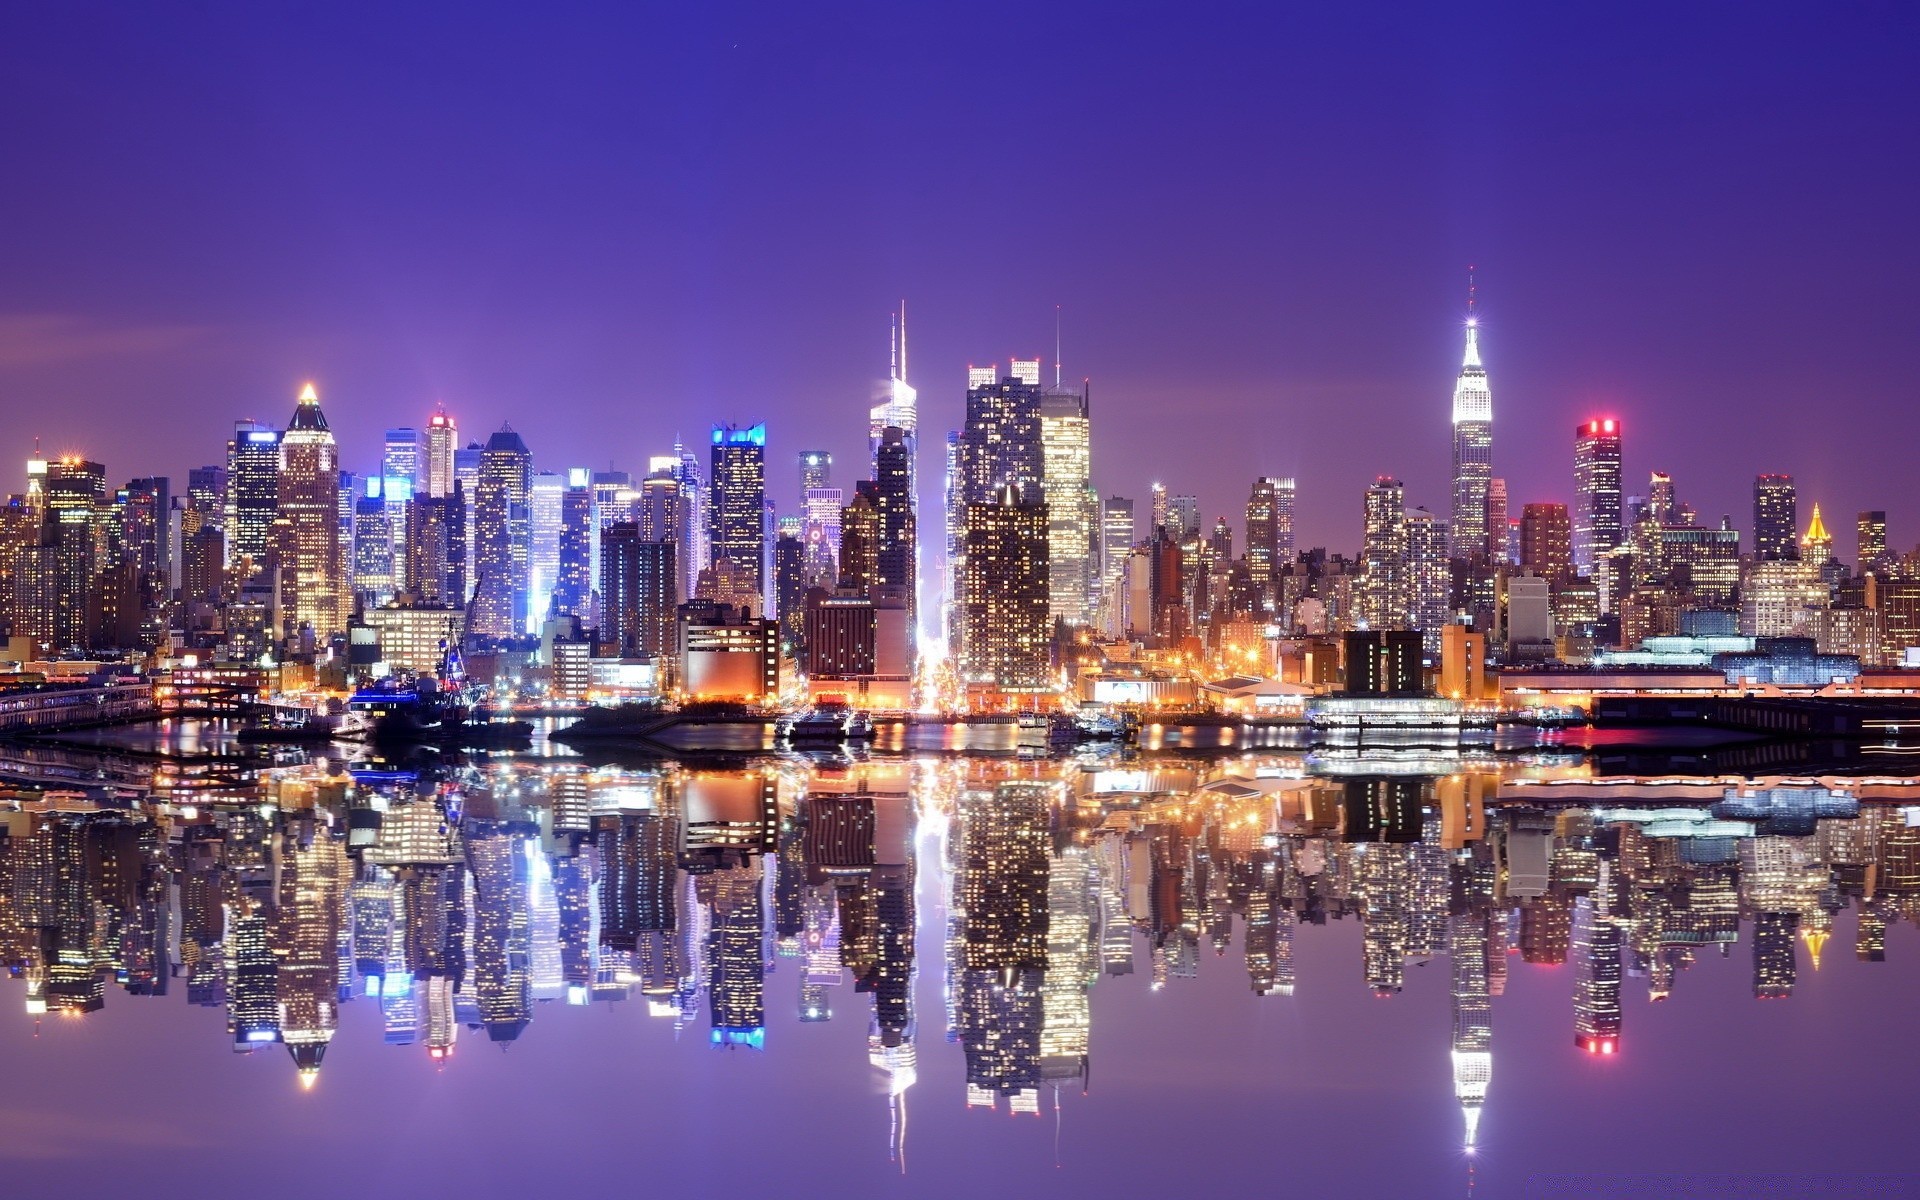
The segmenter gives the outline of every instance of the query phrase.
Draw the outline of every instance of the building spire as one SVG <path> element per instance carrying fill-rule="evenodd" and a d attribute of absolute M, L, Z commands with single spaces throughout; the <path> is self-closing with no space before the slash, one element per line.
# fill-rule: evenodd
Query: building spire
<path fill-rule="evenodd" d="M 906 300 L 902 298 L 899 304 L 899 368 L 897 378 L 904 383 L 907 378 L 907 347 Z"/>
<path fill-rule="evenodd" d="M 1056 374 L 1055 391 L 1061 390 L 1061 306 L 1056 303 L 1056 356 L 1055 360 L 1056 368 Z"/>
<path fill-rule="evenodd" d="M 1463 369 L 1477 369 L 1483 366 L 1477 346 L 1477 288 L 1475 280 L 1475 268 L 1469 265 L 1468 313 L 1466 323 L 1466 344 L 1463 362 Z"/>

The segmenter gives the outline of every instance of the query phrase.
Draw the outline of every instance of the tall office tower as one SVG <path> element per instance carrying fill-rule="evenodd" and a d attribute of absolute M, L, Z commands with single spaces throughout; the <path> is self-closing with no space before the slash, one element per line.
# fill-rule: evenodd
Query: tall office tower
<path fill-rule="evenodd" d="M 802 538 L 806 546 L 809 572 L 821 578 L 830 578 L 836 573 L 841 539 L 840 514 L 845 502 L 844 490 L 837 487 L 806 488 L 803 498 Z"/>
<path fill-rule="evenodd" d="M 1153 531 L 1166 525 L 1168 520 L 1168 493 L 1164 484 L 1156 482 L 1150 485 L 1150 523 L 1148 534 L 1149 538 Z"/>
<path fill-rule="evenodd" d="M 958 589 L 964 538 L 964 482 L 961 465 L 961 430 L 949 430 L 946 436 L 944 464 L 945 475 L 942 496 L 946 539 L 942 599 L 946 627 L 941 631 L 950 648 L 958 645 Z"/>
<path fill-rule="evenodd" d="M 1620 991 L 1622 977 L 1621 950 L 1621 930 L 1612 913 L 1611 863 L 1600 861 L 1597 885 L 1587 894 L 1575 899 L 1572 921 L 1570 952 L 1575 964 L 1575 1045 L 1589 1053 L 1607 1055 L 1618 1053 L 1622 1026 Z"/>
<path fill-rule="evenodd" d="M 1168 500 L 1166 525 L 1173 539 L 1183 544 L 1194 541 L 1200 533 L 1201 522 L 1198 498 L 1190 494 L 1174 494 Z"/>
<path fill-rule="evenodd" d="M 321 409 L 315 388 L 309 383 L 301 392 L 292 420 L 281 438 L 277 513 L 274 524 L 275 546 L 279 558 L 283 623 L 288 636 L 309 627 L 317 645 L 346 629 L 351 600 L 340 543 L 338 448 Z"/>
<path fill-rule="evenodd" d="M 442 409 L 438 409 L 431 417 L 424 435 L 424 461 L 420 464 L 421 475 L 416 484 L 416 492 L 437 499 L 450 495 L 453 487 L 458 436 L 456 422 Z"/>
<path fill-rule="evenodd" d="M 225 563 L 225 537 L 217 526 L 205 525 L 199 529 L 183 536 L 181 549 L 182 567 L 179 595 L 184 604 L 217 603 L 222 595 Z"/>
<path fill-rule="evenodd" d="M 116 494 L 113 535 L 115 557 L 133 567 L 144 579 L 155 582 L 170 581 L 173 573 L 173 504 L 169 479 L 165 477 L 147 477 L 132 480 Z"/>
<path fill-rule="evenodd" d="M 353 591 L 360 604 L 366 608 L 379 607 L 392 599 L 399 588 L 389 522 L 382 493 L 383 481 L 377 477 L 365 480 L 366 494 L 356 500 L 350 547 L 350 569 Z"/>
<path fill-rule="evenodd" d="M 548 615 L 559 569 L 562 510 L 566 488 L 566 477 L 554 471 L 540 471 L 533 476 L 529 493 L 530 583 L 529 613 L 531 622 L 536 626 Z"/>
<path fill-rule="evenodd" d="M 595 617 L 592 604 L 594 586 L 598 576 L 599 528 L 590 471 L 576 467 L 569 472 L 568 486 L 563 495 L 557 544 L 557 565 L 550 607 L 551 615 L 572 615 L 591 625 Z"/>
<path fill-rule="evenodd" d="M 97 552 L 96 511 L 106 499 L 105 466 L 70 455 L 48 463 L 43 492 L 44 526 L 34 564 L 23 563 L 16 585 L 22 595 L 28 633 L 60 650 L 86 646 L 89 642 L 89 608 L 95 592 L 96 575 L 103 565 Z"/>
<path fill-rule="evenodd" d="M 876 452 L 873 497 L 877 514 L 879 542 L 876 555 L 877 583 L 898 590 L 908 603 L 908 623 L 910 631 L 916 624 L 914 601 L 916 589 L 917 529 L 913 491 L 913 450 L 909 434 L 896 426 L 883 431 Z"/>
<path fill-rule="evenodd" d="M 1407 546 L 1403 483 L 1389 476 L 1381 476 L 1365 492 L 1363 540 L 1355 608 L 1358 619 L 1370 629 L 1395 629 L 1408 627 Z"/>
<path fill-rule="evenodd" d="M 995 368 L 969 368 L 969 386 L 966 399 L 966 418 L 959 445 L 959 465 L 962 484 L 960 502 L 967 506 L 991 502 L 1005 487 L 1013 486 L 1023 498 L 1038 499 L 1046 465 L 1040 435 L 1040 414 L 1043 392 L 1038 382 L 1038 362 L 1014 361 L 1007 376 L 999 376 Z"/>
<path fill-rule="evenodd" d="M 467 555 L 466 583 L 469 600 L 478 581 L 477 561 L 478 543 L 477 531 L 479 480 L 484 447 L 481 443 L 474 442 L 454 452 L 454 484 L 464 492 L 464 522 L 462 532 Z"/>
<path fill-rule="evenodd" d="M 1019 486 L 1008 482 L 990 501 L 966 505 L 961 606 L 959 668 L 962 679 L 1010 688 L 1043 687 L 1053 678 L 1049 652 L 1051 624 L 1048 618 L 1049 535 L 1045 502 L 1024 499 Z"/>
<path fill-rule="evenodd" d="M 711 488 L 706 505 L 711 563 L 728 562 L 737 576 L 746 579 L 763 603 L 766 597 L 765 559 L 767 548 L 764 462 L 766 431 L 764 423 L 745 428 L 728 425 L 714 427 L 711 437 Z"/>
<path fill-rule="evenodd" d="M 890 586 L 903 587 L 908 606 L 909 627 L 917 643 L 919 599 L 918 486 L 918 427 L 917 390 L 907 382 L 907 348 L 905 302 L 903 298 L 892 325 L 889 379 L 877 404 L 869 410 L 869 446 L 873 479 L 883 484 L 883 495 L 897 495 L 902 488 L 897 479 L 891 485 L 886 481 L 904 471 L 905 514 L 895 514 L 898 501 L 887 501 L 882 508 L 882 533 L 894 538 L 895 552 L 906 551 L 903 572 L 882 567 Z M 887 450 L 890 429 L 899 431 L 891 450 Z M 883 449 L 889 456 L 889 464 L 882 465 Z M 909 532 L 904 539 L 896 537 L 903 528 Z M 896 584 L 891 577 L 901 576 Z"/>
<path fill-rule="evenodd" d="M 456 479 L 451 494 L 443 501 L 436 501 L 445 507 L 444 518 L 447 543 L 447 589 L 444 602 L 465 609 L 472 599 L 476 549 L 473 538 L 473 515 L 475 507 L 475 495 L 462 480 Z"/>
<path fill-rule="evenodd" d="M 1296 480 L 1290 476 L 1273 480 L 1274 528 L 1274 557 L 1276 578 L 1281 571 L 1295 560 L 1296 546 L 1294 515 L 1297 487 Z"/>
<path fill-rule="evenodd" d="M 469 633 L 494 637 L 518 636 L 527 630 L 530 598 L 532 457 L 521 435 L 505 425 L 490 437 L 480 458 L 474 506 L 474 593 Z"/>
<path fill-rule="evenodd" d="M 1117 495 L 1107 497 L 1102 504 L 1101 530 L 1102 542 L 1102 562 L 1101 573 L 1103 589 L 1109 594 L 1123 576 L 1127 559 L 1135 542 L 1136 532 L 1134 501 Z"/>
<path fill-rule="evenodd" d="M 649 473 L 640 483 L 636 497 L 626 508 L 630 515 L 619 518 L 638 523 L 643 538 L 650 540 L 670 540 L 676 544 L 676 559 L 680 567 L 682 600 L 691 598 L 699 573 L 704 524 L 700 509 L 698 483 L 691 477 L 679 457 L 658 457 L 651 460 Z M 607 507 L 602 504 L 601 525 L 604 530 L 611 524 Z"/>
<path fill-rule="evenodd" d="M 1753 495 L 1754 527 L 1754 552 L 1759 561 L 1791 560 L 1799 557 L 1798 537 L 1797 496 L 1793 476 L 1781 474 L 1760 474 L 1755 477 Z"/>
<path fill-rule="evenodd" d="M 1099 502 L 1091 483 L 1090 390 L 1085 385 L 1078 391 L 1056 387 L 1042 395 L 1039 417 L 1043 470 L 1042 494 L 1047 505 L 1049 525 L 1049 616 L 1077 627 L 1091 623 L 1097 584 Z"/>
<path fill-rule="evenodd" d="M 823 450 L 802 450 L 798 457 L 798 461 L 803 502 L 807 491 L 831 486 L 832 458 L 831 453 Z"/>
<path fill-rule="evenodd" d="M 1410 626 L 1422 632 L 1425 652 L 1431 656 L 1438 656 L 1443 628 L 1451 615 L 1450 600 L 1452 575 L 1448 560 L 1450 547 L 1448 526 L 1423 507 L 1405 514 L 1404 532 Z"/>
<path fill-rule="evenodd" d="M 1582 423 L 1575 428 L 1575 468 L 1576 502 L 1572 517 L 1573 557 L 1575 569 L 1582 575 L 1592 574 L 1597 563 L 1623 542 L 1621 474 L 1622 423 L 1612 418 L 1597 418 Z"/>
<path fill-rule="evenodd" d="M 386 478 L 400 477 L 408 481 L 415 493 L 425 491 L 421 485 L 426 471 L 427 444 L 420 430 L 408 427 L 386 429 L 383 448 L 382 475 Z"/>
<path fill-rule="evenodd" d="M 712 561 L 712 532 L 709 509 L 709 493 L 713 483 L 703 473 L 696 447 L 683 446 L 677 439 L 673 451 L 680 461 L 674 472 L 684 499 L 687 532 L 683 540 L 681 553 L 683 584 L 690 598 L 699 567 Z"/>
<path fill-rule="evenodd" d="M 40 510 L 44 502 L 45 483 L 49 468 L 49 461 L 41 456 L 38 439 L 35 439 L 35 451 L 26 463 L 26 491 L 24 497 L 28 508 L 36 512 Z"/>
<path fill-rule="evenodd" d="M 1555 588 L 1564 587 L 1572 577 L 1571 529 L 1567 506 L 1559 503 L 1531 503 L 1524 506 L 1521 519 L 1520 567 L 1549 580 Z"/>
<path fill-rule="evenodd" d="M 683 595 L 678 580 L 677 546 L 673 540 L 646 538 L 637 523 L 620 522 L 608 528 L 602 536 L 600 585 L 602 615 L 601 638 L 617 647 L 618 655 L 657 657 L 671 652 L 675 638 L 674 617 Z"/>
<path fill-rule="evenodd" d="M 1150 633 L 1164 644 L 1172 644 L 1191 632 L 1191 621 L 1186 599 L 1184 560 L 1180 544 L 1168 526 L 1157 527 L 1146 546 L 1140 569 L 1144 577 L 1135 586 L 1144 585 L 1144 604 L 1134 613 L 1149 618 L 1142 630 Z"/>
<path fill-rule="evenodd" d="M 189 534 L 207 525 L 225 530 L 228 486 L 228 469 L 220 465 L 209 465 L 191 469 L 188 476 L 187 509 L 189 516 L 183 523 L 182 533 Z"/>
<path fill-rule="evenodd" d="M 396 565 L 396 586 L 425 603 L 440 605 L 460 605 L 462 601 L 458 580 L 463 565 L 457 556 L 464 548 L 458 546 L 460 515 L 455 496 L 441 498 L 416 497 L 409 507 L 409 527 L 406 541 L 407 557 L 404 563 Z"/>
<path fill-rule="evenodd" d="M 1888 560 L 1887 549 L 1886 512 L 1879 510 L 1863 510 L 1858 513 L 1856 522 L 1857 536 L 1857 570 L 1861 573 L 1884 569 Z"/>
<path fill-rule="evenodd" d="M 395 591 L 404 589 L 404 568 L 410 556 L 406 540 L 411 518 L 410 508 L 415 497 L 425 495 L 428 449 L 422 432 L 409 426 L 386 430 L 381 467 L 382 495 L 386 505 L 395 564 Z"/>
<path fill-rule="evenodd" d="M 808 579 L 805 560 L 805 547 L 796 530 L 787 530 L 776 535 L 773 550 L 774 590 L 774 614 L 779 621 L 784 644 L 790 649 L 798 647 L 801 643 Z"/>
<path fill-rule="evenodd" d="M 1453 557 L 1475 563 L 1488 561 L 1491 544 L 1488 497 L 1491 474 L 1492 410 L 1490 389 L 1477 344 L 1477 318 L 1470 316 L 1466 324 L 1466 342 L 1462 368 L 1455 383 L 1452 405 L 1452 551 Z"/>
<path fill-rule="evenodd" d="M 1245 516 L 1246 541 L 1244 555 L 1250 582 L 1264 597 L 1270 592 L 1274 581 L 1291 556 L 1280 552 L 1279 500 L 1282 487 L 1291 492 L 1291 481 L 1262 476 L 1254 482 L 1246 507 Z"/>
<path fill-rule="evenodd" d="M 1489 479 L 1488 492 L 1488 561 L 1495 565 L 1507 565 L 1511 560 L 1510 536 L 1512 532 L 1507 481 L 1499 476 Z"/>
<path fill-rule="evenodd" d="M 1448 952 L 1451 970 L 1451 994 L 1453 1023 L 1451 1055 L 1456 1099 L 1462 1108 L 1465 1132 L 1464 1144 L 1470 1151 L 1476 1144 L 1478 1123 L 1488 1090 L 1492 1068 L 1489 975 L 1488 914 L 1476 905 L 1448 917 Z"/>
<path fill-rule="evenodd" d="M 1656 526 L 1674 523 L 1684 523 L 1681 519 L 1672 476 L 1668 473 L 1656 471 L 1650 473 L 1650 477 L 1646 507 L 1648 519 Z"/>
<path fill-rule="evenodd" d="M 1217 564 L 1229 562 L 1233 559 L 1232 528 L 1224 516 L 1216 519 L 1207 541 L 1207 554 Z"/>
<path fill-rule="evenodd" d="M 261 565 L 270 546 L 272 525 L 277 512 L 281 432 L 251 421 L 236 422 L 234 437 L 228 443 L 226 514 L 225 525 L 230 566 L 246 575 Z"/>
<path fill-rule="evenodd" d="M 879 580 L 880 519 L 874 481 L 861 481 L 856 487 L 854 500 L 843 509 L 840 520 L 841 532 L 841 550 L 838 558 L 837 587 L 864 596 Z"/>

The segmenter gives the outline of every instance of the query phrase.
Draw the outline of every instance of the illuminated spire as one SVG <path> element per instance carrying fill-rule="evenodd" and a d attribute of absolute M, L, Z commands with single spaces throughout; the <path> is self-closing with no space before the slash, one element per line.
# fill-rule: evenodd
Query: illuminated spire
<path fill-rule="evenodd" d="M 298 399 L 301 404 L 318 404 L 319 399 L 314 382 L 308 381 L 300 392 Z"/>
<path fill-rule="evenodd" d="M 1809 548 L 1824 546 L 1831 547 L 1832 539 L 1824 524 L 1819 505 L 1815 503 L 1808 528 L 1802 539 L 1802 546 Z"/>

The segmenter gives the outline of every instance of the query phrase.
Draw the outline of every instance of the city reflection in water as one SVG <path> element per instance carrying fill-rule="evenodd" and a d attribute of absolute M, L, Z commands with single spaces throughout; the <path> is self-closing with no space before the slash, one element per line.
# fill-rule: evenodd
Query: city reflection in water
<path fill-rule="evenodd" d="M 1242 970 L 1250 989 L 1282 1006 L 1298 986 L 1394 996 L 1412 964 L 1445 961 L 1450 990 L 1453 1087 L 1471 1150 L 1484 1104 L 1497 1100 L 1495 1019 L 1511 963 L 1564 964 L 1570 1054 L 1625 1054 L 1622 988 L 1669 997 L 1699 955 L 1750 955 L 1754 997 L 1788 999 L 1804 966 L 1816 969 L 1843 911 L 1859 960 L 1882 960 L 1888 925 L 1920 915 L 1920 824 L 1910 820 L 1912 779 L 1749 780 L 1600 778 L 1576 769 L 1467 761 L 1268 753 L 1221 759 L 1061 762 L 975 755 L 812 764 L 795 758 L 729 766 L 594 767 L 573 759 L 525 759 L 423 773 L 306 763 L 225 787 L 109 803 L 71 793 L 0 794 L 0 957 L 29 1013 L 83 1018 L 121 991 L 221 1011 L 233 1050 L 287 1054 L 302 1085 L 318 1081 L 346 1004 L 378 1009 L 385 1042 L 451 1066 L 468 1044 L 533 1038 L 568 1007 L 636 1000 L 656 1018 L 724 1046 L 778 1053 L 767 1010 L 784 1005 L 799 1022 L 864 1021 L 869 1064 L 883 1073 L 897 1144 L 920 1053 L 962 1056 L 966 1090 L 931 1102 L 1034 1113 L 1085 1087 L 1100 992 L 1181 987 L 1202 970 Z M 1300 925 L 1358 924 L 1360 956 L 1344 978 L 1298 979 L 1293 951 Z"/>

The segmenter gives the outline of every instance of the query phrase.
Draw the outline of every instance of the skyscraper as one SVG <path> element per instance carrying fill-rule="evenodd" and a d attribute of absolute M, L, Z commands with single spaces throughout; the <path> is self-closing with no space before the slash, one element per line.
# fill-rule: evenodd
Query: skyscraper
<path fill-rule="evenodd" d="M 1858 513 L 1856 522 L 1857 538 L 1857 570 L 1862 573 L 1882 569 L 1886 566 L 1887 551 L 1886 512 L 1879 510 L 1863 510 Z"/>
<path fill-rule="evenodd" d="M 1796 489 L 1792 475 L 1774 474 L 1759 474 L 1755 479 L 1753 496 L 1755 556 L 1761 561 L 1791 560 L 1799 557 Z"/>
<path fill-rule="evenodd" d="M 904 299 L 891 327 L 890 373 L 882 395 L 869 412 L 869 445 L 875 477 L 879 477 L 878 455 L 887 429 L 898 429 L 903 436 L 907 457 L 910 496 L 917 496 L 917 391 L 907 383 L 907 352 Z M 829 486 L 823 476 L 818 484 L 803 482 L 803 488 Z"/>
<path fill-rule="evenodd" d="M 1470 316 L 1466 324 L 1466 342 L 1462 368 L 1456 380 L 1452 404 L 1453 444 L 1451 531 L 1452 556 L 1472 562 L 1488 562 L 1492 548 L 1488 503 L 1489 482 L 1491 477 L 1492 413 L 1490 389 L 1477 344 L 1477 318 Z M 1498 531 L 1503 543 L 1506 531 Z"/>
<path fill-rule="evenodd" d="M 798 462 L 803 500 L 806 492 L 813 489 L 830 487 L 831 483 L 832 457 L 829 452 L 822 450 L 804 450 L 799 453 Z"/>
<path fill-rule="evenodd" d="M 1507 482 L 1504 477 L 1495 477 L 1489 480 L 1488 500 L 1489 561 L 1495 565 L 1505 565 L 1511 562 L 1516 551 L 1513 540 L 1517 535 L 1517 527 L 1511 518 Z"/>
<path fill-rule="evenodd" d="M 1357 616 L 1370 629 L 1400 629 L 1409 627 L 1406 522 L 1403 483 L 1389 476 L 1381 476 L 1366 491 L 1363 509 L 1363 542 L 1356 602 Z"/>
<path fill-rule="evenodd" d="M 1597 418 L 1582 423 L 1575 428 L 1575 463 L 1576 504 L 1573 516 L 1573 559 L 1576 570 L 1583 575 L 1592 574 L 1596 563 L 1622 543 L 1621 470 L 1621 422 L 1612 418 Z"/>
<path fill-rule="evenodd" d="M 455 458 L 458 441 L 457 425 L 452 417 L 440 408 L 430 418 L 425 435 L 424 488 L 415 488 L 429 497 L 439 499 L 451 495 L 455 474 Z"/>
<path fill-rule="evenodd" d="M 251 420 L 238 422 L 228 448 L 225 528 L 230 566 L 247 574 L 262 563 L 270 544 L 271 530 L 277 508 L 281 433 Z"/>
<path fill-rule="evenodd" d="M 346 628 L 350 600 L 340 543 L 338 449 L 320 406 L 316 390 L 310 382 L 302 391 L 289 427 L 280 439 L 279 496 L 274 528 L 280 567 L 283 618 L 288 635 L 309 626 L 317 643 Z"/>
<path fill-rule="evenodd" d="M 764 467 L 766 428 L 763 423 L 744 428 L 729 425 L 715 426 L 711 436 L 711 488 L 707 504 L 709 545 L 713 563 L 728 562 L 737 576 L 747 579 L 764 606 L 766 595 L 766 501 Z"/>
<path fill-rule="evenodd" d="M 1008 688 L 1032 688 L 1047 685 L 1052 674 L 1049 652 L 1051 626 L 1048 618 L 1049 536 L 1045 503 L 1024 499 L 1017 487 L 1009 482 L 990 501 L 966 505 L 964 575 L 962 579 L 959 668 L 963 679 Z"/>
<path fill-rule="evenodd" d="M 1245 510 L 1245 560 L 1250 581 L 1263 597 L 1268 594 L 1275 579 L 1292 555 L 1281 553 L 1280 509 L 1282 488 L 1288 493 L 1287 520 L 1291 525 L 1291 481 L 1262 477 L 1254 481 Z"/>
<path fill-rule="evenodd" d="M 887 427 L 875 452 L 875 474 L 872 494 L 878 521 L 878 541 L 875 557 L 878 584 L 898 590 L 908 603 L 911 625 L 916 581 L 917 531 L 913 493 L 913 450 L 908 433 L 897 427 Z"/>
<path fill-rule="evenodd" d="M 1097 586 L 1099 500 L 1091 485 L 1089 391 L 1084 387 L 1078 391 L 1056 387 L 1043 394 L 1039 413 L 1043 464 L 1042 491 L 1049 513 L 1049 616 L 1077 627 L 1090 623 Z"/>
<path fill-rule="evenodd" d="M 560 542 L 566 477 L 558 472 L 540 471 L 533 476 L 529 492 L 530 584 L 529 610 L 531 619 L 536 624 L 548 615 L 560 565 Z"/>
<path fill-rule="evenodd" d="M 1423 507 L 1405 514 L 1406 567 L 1409 621 L 1412 627 L 1422 632 L 1424 648 L 1429 655 L 1437 656 L 1440 650 L 1442 631 L 1450 616 L 1450 596 L 1452 577 L 1448 562 L 1449 550 L 1448 526 Z"/>
<path fill-rule="evenodd" d="M 1040 435 L 1042 392 L 1038 360 L 1014 360 L 1006 376 L 999 376 L 995 368 L 969 368 L 969 386 L 966 399 L 966 421 L 960 437 L 959 454 L 962 505 L 989 503 L 1008 485 L 1037 500 L 1046 467 Z"/>
<path fill-rule="evenodd" d="M 617 647 L 617 654 L 655 657 L 669 653 L 674 645 L 674 617 L 682 598 L 678 580 L 677 547 L 673 540 L 647 538 L 635 522 L 618 522 L 606 530 L 602 540 L 600 588 L 603 614 L 601 638 Z"/>
<path fill-rule="evenodd" d="M 574 615 L 591 624 L 594 618 L 592 598 L 597 579 L 599 528 L 590 471 L 576 468 L 570 471 L 562 502 L 556 571 L 550 607 L 553 615 Z"/>
<path fill-rule="evenodd" d="M 1559 503 L 1530 503 L 1523 507 L 1520 530 L 1520 567 L 1549 580 L 1556 588 L 1564 586 L 1572 576 L 1571 530 L 1567 506 Z"/>
<path fill-rule="evenodd" d="M 505 424 L 490 437 L 479 458 L 474 507 L 474 599 L 468 630 L 475 635 L 498 637 L 515 636 L 527 632 L 530 596 L 532 455 L 521 436 Z"/>

